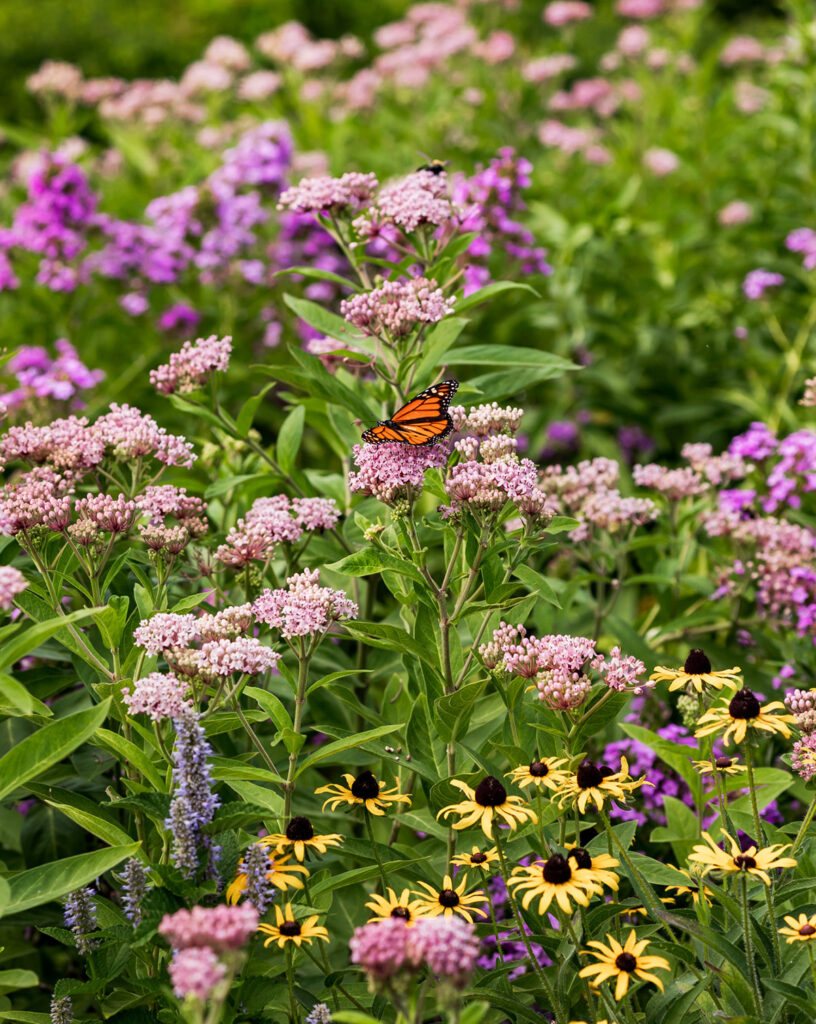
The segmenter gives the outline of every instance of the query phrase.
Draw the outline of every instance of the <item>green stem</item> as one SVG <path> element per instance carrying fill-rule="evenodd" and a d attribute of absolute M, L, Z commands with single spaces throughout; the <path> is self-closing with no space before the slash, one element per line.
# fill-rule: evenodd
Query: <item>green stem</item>
<path fill-rule="evenodd" d="M 305 699 L 310 653 L 306 651 L 301 638 L 298 659 L 298 674 L 293 731 L 297 737 L 300 733 L 305 703 Z M 290 752 L 287 776 L 284 786 L 285 797 L 284 806 L 284 819 L 287 823 L 290 819 L 292 796 L 295 786 L 295 777 L 299 752 L 296 747 Z"/>
<path fill-rule="evenodd" d="M 760 994 L 756 964 L 754 959 L 752 938 L 750 927 L 750 921 L 747 892 L 747 873 L 743 872 L 741 880 L 742 921 L 747 959 L 751 981 L 753 998 L 757 1017 L 762 1019 L 762 1003 Z"/>
<path fill-rule="evenodd" d="M 766 841 L 759 814 L 754 773 L 753 754 L 751 739 L 747 736 L 744 745 L 744 750 L 748 779 L 755 834 L 755 842 L 758 848 L 762 846 Z"/>
<path fill-rule="evenodd" d="M 788 856 L 794 857 L 805 837 L 808 829 L 816 812 L 816 796 L 814 796 L 792 846 Z M 811 944 L 807 943 L 809 949 Z"/>
<path fill-rule="evenodd" d="M 384 894 L 387 892 L 387 881 L 385 872 L 374 834 L 371 820 L 371 816 L 368 810 L 364 807 L 364 815 L 366 828 L 375 858 L 378 866 Z"/>
<path fill-rule="evenodd" d="M 294 988 L 293 948 L 290 942 L 286 947 L 286 952 L 285 956 L 286 962 L 286 975 L 290 1006 L 290 1012 L 292 1024 L 299 1024 L 299 1016 L 295 997 Z"/>

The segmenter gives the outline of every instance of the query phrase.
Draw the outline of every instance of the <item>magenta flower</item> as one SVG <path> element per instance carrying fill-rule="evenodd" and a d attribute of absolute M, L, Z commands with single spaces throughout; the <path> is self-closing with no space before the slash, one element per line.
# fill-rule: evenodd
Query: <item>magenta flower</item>
<path fill-rule="evenodd" d="M 408 938 L 410 931 L 403 919 L 390 917 L 382 921 L 367 924 L 357 928 L 349 943 L 352 963 L 356 964 L 364 970 L 372 987 L 384 982 L 398 974 L 406 964 Z"/>
<path fill-rule="evenodd" d="M 752 300 L 763 299 L 766 288 L 782 286 L 785 280 L 784 276 L 778 273 L 768 271 L 762 268 L 758 268 L 748 273 L 743 282 L 742 288 L 746 297 Z"/>
<path fill-rule="evenodd" d="M 445 467 L 451 448 L 445 443 L 428 446 L 409 446 L 397 443 L 355 445 L 352 452 L 357 471 L 349 473 L 349 486 L 351 491 L 371 495 L 386 504 L 391 505 L 400 500 L 413 501 L 422 490 L 425 472 L 429 469 Z"/>

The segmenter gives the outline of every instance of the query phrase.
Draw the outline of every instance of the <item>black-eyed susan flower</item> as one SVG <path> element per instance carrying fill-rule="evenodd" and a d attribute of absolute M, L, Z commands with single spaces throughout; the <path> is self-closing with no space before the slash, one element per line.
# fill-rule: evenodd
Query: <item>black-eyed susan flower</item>
<path fill-rule="evenodd" d="M 398 918 L 404 920 L 409 927 L 418 919 L 423 916 L 422 901 L 418 899 L 411 899 L 411 894 L 408 888 L 403 889 L 399 896 L 389 886 L 386 896 L 371 894 L 365 906 L 373 912 L 373 916 L 369 919 L 368 923 L 381 921 L 391 918 Z"/>
<path fill-rule="evenodd" d="M 498 853 L 495 847 L 487 850 L 481 850 L 478 846 L 474 845 L 469 853 L 458 854 L 452 857 L 452 863 L 468 868 L 474 868 L 486 873 L 491 871 L 490 865 L 499 861 Z"/>
<path fill-rule="evenodd" d="M 307 817 L 298 816 L 291 819 L 284 834 L 271 834 L 258 841 L 264 845 L 274 848 L 276 852 L 283 853 L 287 851 L 293 852 L 297 861 L 303 862 L 307 848 L 324 855 L 329 847 L 339 846 L 344 838 L 338 834 L 315 835 L 311 821 Z"/>
<path fill-rule="evenodd" d="M 738 762 L 736 758 L 732 758 L 727 756 L 721 756 L 712 761 L 705 760 L 693 761 L 693 765 L 700 775 L 712 774 L 719 775 L 735 775 L 747 771 L 747 766 Z"/>
<path fill-rule="evenodd" d="M 384 788 L 371 771 L 366 770 L 355 777 L 347 773 L 342 776 L 347 785 L 329 784 L 315 790 L 315 794 L 328 793 L 333 794 L 323 803 L 323 808 L 330 806 L 332 810 L 344 804 L 349 806 L 362 805 L 370 814 L 381 816 L 385 814 L 384 808 L 396 803 L 411 803 L 410 795 L 399 793 L 398 786 L 391 789 Z"/>
<path fill-rule="evenodd" d="M 669 691 L 675 691 L 688 686 L 700 695 L 707 686 L 720 691 L 724 686 L 736 690 L 739 684 L 738 680 L 741 673 L 740 667 L 725 670 L 713 671 L 710 660 L 701 649 L 691 649 L 682 669 L 674 669 L 658 666 L 650 677 L 650 682 L 671 681 Z"/>
<path fill-rule="evenodd" d="M 513 869 L 508 884 L 518 893 L 523 892 L 522 905 L 526 910 L 535 898 L 540 897 L 537 912 L 541 916 L 546 912 L 554 899 L 565 913 L 572 914 L 572 901 L 585 907 L 589 905 L 590 896 L 602 894 L 602 886 L 589 869 L 578 867 L 575 861 L 556 853 L 544 861 L 540 861 L 528 866 L 520 866 Z"/>
<path fill-rule="evenodd" d="M 754 845 L 743 851 L 735 839 L 723 830 L 722 834 L 730 847 L 728 852 L 720 848 L 706 831 L 701 834 L 705 844 L 696 844 L 688 858 L 690 862 L 702 865 L 700 873 L 703 877 L 712 871 L 721 871 L 727 873 L 744 873 L 759 877 L 767 886 L 772 883 L 767 871 L 780 868 L 795 867 L 797 862 L 794 858 L 780 856 L 791 845 L 775 844 L 760 850 Z"/>
<path fill-rule="evenodd" d="M 568 762 L 565 758 L 548 757 L 533 761 L 528 765 L 522 765 L 505 774 L 522 788 L 529 786 L 542 787 L 555 791 L 569 774 L 560 767 Z"/>
<path fill-rule="evenodd" d="M 418 897 L 422 916 L 431 917 L 459 915 L 472 923 L 474 913 L 487 918 L 487 912 L 477 905 L 487 903 L 487 898 L 484 892 L 479 890 L 466 894 L 467 876 L 463 877 L 459 886 L 454 888 L 451 876 L 445 875 L 441 888 L 435 888 L 427 883 L 421 881 L 417 883 L 425 892 L 414 891 L 414 895 Z"/>
<path fill-rule="evenodd" d="M 283 912 L 277 904 L 275 908 L 276 923 L 272 924 L 260 923 L 257 930 L 269 936 L 264 942 L 265 947 L 276 941 L 279 948 L 283 948 L 287 943 L 294 943 L 299 948 L 304 941 L 310 945 L 313 939 L 318 938 L 328 942 L 328 933 L 325 927 L 317 925 L 319 915 L 314 915 L 307 918 L 302 922 L 298 922 L 294 917 L 291 904 L 287 903 Z"/>
<path fill-rule="evenodd" d="M 629 793 L 647 783 L 644 776 L 639 779 L 632 779 L 629 773 L 626 757 L 621 757 L 621 765 L 618 773 L 605 764 L 597 764 L 587 759 L 580 764 L 575 772 L 568 775 L 557 791 L 561 806 L 569 802 L 577 803 L 579 812 L 584 813 L 589 803 L 593 803 L 598 810 L 602 810 L 607 799 L 625 803 Z"/>
<path fill-rule="evenodd" d="M 462 830 L 478 824 L 486 836 L 492 839 L 494 817 L 499 816 L 513 831 L 520 824 L 530 821 L 535 823 L 538 819 L 536 813 L 524 803 L 521 797 L 508 795 L 504 785 L 494 776 L 487 776 L 473 789 L 461 780 L 451 780 L 451 785 L 465 793 L 466 800 L 444 807 L 437 816 L 446 818 L 452 814 L 459 814 L 461 819 L 452 825 L 455 830 Z"/>
<path fill-rule="evenodd" d="M 644 981 L 654 983 L 662 992 L 664 987 L 661 979 L 651 972 L 655 970 L 669 970 L 669 962 L 662 957 L 644 954 L 649 945 L 646 939 L 638 941 L 634 929 L 630 933 L 623 946 L 612 936 L 607 934 L 608 945 L 596 940 L 586 944 L 593 948 L 581 951 L 595 957 L 597 962 L 581 969 L 579 973 L 580 977 L 591 978 L 590 984 L 596 988 L 605 981 L 615 978 L 616 983 L 614 995 L 616 1002 L 626 995 L 632 976 Z"/>
<path fill-rule="evenodd" d="M 743 688 L 735 693 L 728 704 L 710 708 L 700 716 L 694 737 L 698 738 L 718 733 L 723 733 L 723 742 L 727 747 L 732 737 L 737 744 L 744 742 L 749 728 L 773 734 L 778 733 L 786 737 L 791 735 L 789 724 L 796 723 L 795 715 L 775 713 L 781 708 L 784 712 L 785 705 L 778 700 L 762 705 L 757 698 L 750 690 Z"/>
<path fill-rule="evenodd" d="M 785 936 L 787 944 L 792 944 L 796 942 L 810 942 L 816 940 L 816 914 L 809 916 L 801 912 L 798 917 L 788 916 L 784 917 L 787 927 L 778 928 L 779 934 Z"/>
<path fill-rule="evenodd" d="M 593 856 L 584 848 L 571 845 L 567 847 L 567 860 L 576 867 L 591 873 L 593 880 L 614 890 L 619 889 L 619 879 L 617 874 L 611 869 L 619 866 L 620 862 L 607 853 L 603 853 Z"/>
<path fill-rule="evenodd" d="M 708 905 L 711 905 L 711 899 L 713 892 L 698 879 L 688 871 L 684 869 L 676 869 L 688 880 L 688 884 L 666 885 L 667 891 L 674 891 L 678 897 L 684 895 L 690 895 L 692 899 L 693 904 L 697 905 L 702 897 Z"/>
<path fill-rule="evenodd" d="M 276 855 L 270 855 L 266 875 L 266 882 L 278 889 L 287 890 L 290 886 L 295 889 L 303 889 L 304 885 L 298 874 L 309 876 L 308 869 L 300 865 L 289 863 L 289 857 L 285 855 L 281 856 Z M 228 903 L 236 904 L 248 885 L 248 877 L 243 860 L 239 862 L 237 875 L 227 888 L 225 896 Z"/>

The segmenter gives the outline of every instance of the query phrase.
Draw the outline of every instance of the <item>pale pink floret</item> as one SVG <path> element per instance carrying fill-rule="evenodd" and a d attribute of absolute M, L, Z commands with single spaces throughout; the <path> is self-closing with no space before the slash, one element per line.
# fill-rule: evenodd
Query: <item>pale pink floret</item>
<path fill-rule="evenodd" d="M 11 565 L 0 566 L 0 609 L 8 610 L 12 605 L 15 597 L 26 589 L 29 585 L 21 571 Z"/>
<path fill-rule="evenodd" d="M 455 299 L 446 297 L 434 279 L 416 278 L 408 281 L 387 281 L 379 288 L 353 296 L 341 302 L 341 312 L 346 320 L 367 334 L 380 334 L 387 333 L 395 337 L 407 334 L 420 323 L 436 323 L 454 311 Z"/>
<path fill-rule="evenodd" d="M 475 925 L 456 916 L 419 919 L 409 931 L 406 943 L 407 960 L 416 965 L 426 963 L 431 973 L 459 989 L 467 986 L 474 972 L 480 952 L 480 941 L 476 933 Z"/>
<path fill-rule="evenodd" d="M 211 907 L 194 906 L 191 910 L 181 909 L 170 915 L 165 915 L 158 928 L 159 932 L 174 949 L 183 949 L 208 947 L 218 952 L 242 948 L 257 928 L 259 914 L 251 903 L 243 903 L 235 906 L 219 905 Z"/>
<path fill-rule="evenodd" d="M 542 19 L 548 24 L 554 27 L 560 27 L 570 23 L 584 20 L 590 18 L 593 13 L 592 6 L 583 0 L 556 0 L 547 5 L 542 14 Z"/>
<path fill-rule="evenodd" d="M 214 951 L 206 947 L 190 948 L 175 951 L 168 968 L 175 995 L 181 1000 L 190 996 L 202 1001 L 206 1000 L 226 975 L 227 968 L 218 958 Z"/>
<path fill-rule="evenodd" d="M 635 483 L 640 486 L 658 490 L 671 500 L 680 500 L 687 497 L 692 497 L 705 493 L 709 488 L 708 483 L 692 468 L 684 468 L 671 469 L 653 463 L 651 464 L 634 466 L 632 473 Z"/>
<path fill-rule="evenodd" d="M 252 675 L 261 674 L 275 667 L 280 659 L 281 655 L 272 651 L 255 638 L 249 637 L 238 637 L 234 639 L 222 638 L 209 641 L 203 644 L 200 651 L 200 661 L 202 668 L 216 676 L 224 677 L 237 673 Z"/>
<path fill-rule="evenodd" d="M 337 212 L 349 210 L 354 211 L 369 202 L 378 184 L 376 176 L 370 173 L 349 172 L 338 178 L 323 176 L 302 179 L 297 185 L 284 190 L 279 198 L 278 209 L 289 209 L 299 212 Z"/>
<path fill-rule="evenodd" d="M 148 656 L 155 656 L 172 647 L 188 648 L 198 636 L 197 616 L 189 613 L 183 614 L 161 612 L 148 619 L 144 619 L 134 631 L 134 641 L 137 646 L 144 648 Z"/>
<path fill-rule="evenodd" d="M 344 592 L 319 586 L 320 571 L 306 569 L 301 573 L 288 577 L 286 589 L 264 590 L 252 607 L 256 618 L 277 630 L 286 638 L 325 633 L 336 621 L 358 617 L 358 607 Z"/>
<path fill-rule="evenodd" d="M 353 459 L 358 471 L 349 473 L 349 487 L 352 492 L 361 492 L 370 495 L 387 504 L 404 499 L 410 500 L 422 490 L 425 472 L 431 468 L 445 467 L 451 448 L 445 443 L 428 446 L 411 446 L 389 441 L 383 444 L 366 444 L 353 446 Z"/>
<path fill-rule="evenodd" d="M 130 714 L 146 714 L 153 721 L 177 717 L 193 704 L 185 697 L 189 690 L 189 682 L 177 679 L 171 672 L 166 674 L 155 672 L 134 681 L 132 690 L 128 687 L 123 687 L 122 692 L 123 700 Z"/>
<path fill-rule="evenodd" d="M 370 923 L 357 928 L 349 943 L 352 963 L 360 966 L 373 982 L 383 982 L 397 974 L 406 966 L 407 943 L 410 930 L 401 918 L 388 918 L 382 921 Z"/>
<path fill-rule="evenodd" d="M 195 343 L 186 341 L 179 352 L 172 353 L 168 363 L 160 366 L 150 372 L 150 382 L 160 394 L 186 394 L 203 386 L 214 372 L 224 372 L 228 369 L 232 346 L 231 336 L 220 338 L 214 334 L 205 339 L 198 339 Z"/>

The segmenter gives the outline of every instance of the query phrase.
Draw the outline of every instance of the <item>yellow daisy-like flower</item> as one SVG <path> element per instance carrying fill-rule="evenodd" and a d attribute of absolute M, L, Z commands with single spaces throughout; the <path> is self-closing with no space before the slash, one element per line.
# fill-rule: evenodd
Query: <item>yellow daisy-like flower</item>
<path fill-rule="evenodd" d="M 606 800 L 625 802 L 629 793 L 647 783 L 644 776 L 636 780 L 629 776 L 628 763 L 625 757 L 621 757 L 621 766 L 619 771 L 615 772 L 606 765 L 595 763 L 587 759 L 580 764 L 574 774 L 569 774 L 558 790 L 559 802 L 562 806 L 568 802 L 576 803 L 580 813 L 584 813 L 590 801 L 600 811 L 603 807 Z"/>
<path fill-rule="evenodd" d="M 528 786 L 545 787 L 555 792 L 568 775 L 566 771 L 562 770 L 561 766 L 567 763 L 567 759 L 550 757 L 534 761 L 527 765 L 520 766 L 507 773 L 505 777 L 510 777 L 521 789 Z"/>
<path fill-rule="evenodd" d="M 418 903 L 422 916 L 429 917 L 460 915 L 472 924 L 474 912 L 486 918 L 489 913 L 474 905 L 488 902 L 485 893 L 479 890 L 466 894 L 467 876 L 463 877 L 459 886 L 454 888 L 451 876 L 446 874 L 441 888 L 437 889 L 424 882 L 417 882 L 426 892 L 414 891 L 414 895 L 419 897 Z"/>
<path fill-rule="evenodd" d="M 600 883 L 588 869 L 578 867 L 575 862 L 556 852 L 545 861 L 526 866 L 520 866 L 513 869 L 508 884 L 518 892 L 526 890 L 521 900 L 525 910 L 536 897 L 540 897 L 537 912 L 541 916 L 547 911 L 554 899 L 566 914 L 572 914 L 572 901 L 584 907 L 588 906 L 592 895 L 600 895 L 603 891 Z"/>
<path fill-rule="evenodd" d="M 400 794 L 398 788 L 388 789 L 384 788 L 371 772 L 366 770 L 355 777 L 347 773 L 342 776 L 347 785 L 329 784 L 315 790 L 315 794 L 328 793 L 332 794 L 323 804 L 324 810 L 328 805 L 333 810 L 344 804 L 349 806 L 362 805 L 370 814 L 381 816 L 385 814 L 384 808 L 395 803 L 411 803 L 411 797 L 406 794 Z"/>
<path fill-rule="evenodd" d="M 619 879 L 617 874 L 610 869 L 620 866 L 620 862 L 607 853 L 592 856 L 585 848 L 578 847 L 573 844 L 568 844 L 567 860 L 573 862 L 577 868 L 591 872 L 593 879 L 599 883 L 617 891 L 619 887 Z"/>
<path fill-rule="evenodd" d="M 284 834 L 271 834 L 258 841 L 264 845 L 272 847 L 278 852 L 292 851 L 297 861 L 303 862 L 307 848 L 324 855 L 329 847 L 338 846 L 342 843 L 343 837 L 338 834 L 315 835 L 313 826 L 308 818 L 300 816 L 291 819 Z"/>
<path fill-rule="evenodd" d="M 687 859 L 691 862 L 701 864 L 700 874 L 704 876 L 713 871 L 721 871 L 727 873 L 743 872 L 758 877 L 767 885 L 772 884 L 768 874 L 769 870 L 780 868 L 795 867 L 797 862 L 794 858 L 780 856 L 791 845 L 775 844 L 759 851 L 755 845 L 743 851 L 734 838 L 722 830 L 724 837 L 730 845 L 730 851 L 726 852 L 718 846 L 707 832 L 701 833 L 706 845 L 697 844 Z"/>
<path fill-rule="evenodd" d="M 614 997 L 617 1002 L 627 993 L 631 977 L 653 983 L 663 992 L 663 981 L 651 972 L 656 969 L 669 970 L 669 962 L 662 957 L 643 954 L 648 947 L 648 939 L 637 941 L 636 934 L 633 928 L 623 946 L 612 936 L 607 934 L 608 945 L 596 940 L 586 944 L 593 948 L 582 951 L 597 958 L 597 962 L 581 969 L 578 976 L 592 978 L 590 985 L 595 988 L 605 981 L 616 978 Z"/>
<path fill-rule="evenodd" d="M 693 765 L 700 775 L 712 774 L 725 775 L 735 775 L 747 771 L 747 766 L 738 762 L 735 758 L 731 758 L 727 756 L 721 756 L 712 761 L 703 760 L 697 761 L 692 761 Z"/>
<path fill-rule="evenodd" d="M 688 885 L 679 884 L 666 886 L 667 891 L 675 891 L 677 896 L 686 895 L 690 895 L 692 899 L 693 904 L 697 905 L 702 897 L 708 905 L 712 905 L 712 900 L 713 892 L 698 879 L 688 871 L 684 869 L 677 869 L 680 873 L 688 879 Z"/>
<path fill-rule="evenodd" d="M 495 847 L 491 849 L 482 851 L 478 846 L 474 845 L 470 853 L 460 854 L 452 857 L 452 863 L 468 868 L 475 868 L 485 873 L 490 871 L 490 865 L 499 860 L 498 853 Z"/>
<path fill-rule="evenodd" d="M 387 897 L 375 893 L 370 895 L 370 901 L 364 905 L 375 914 L 369 919 L 369 923 L 386 920 L 390 917 L 403 919 L 409 927 L 419 918 L 424 916 L 422 901 L 418 899 L 410 899 L 411 894 L 408 888 L 403 889 L 398 898 L 395 891 L 389 887 L 387 891 Z"/>
<path fill-rule="evenodd" d="M 779 701 L 771 702 L 763 706 L 750 690 L 743 688 L 734 694 L 728 705 L 711 708 L 700 716 L 694 737 L 698 738 L 722 732 L 724 745 L 728 745 L 732 737 L 737 744 L 742 743 L 745 739 L 749 728 L 771 733 L 778 733 L 786 737 L 791 735 L 789 724 L 796 723 L 795 715 L 774 713 L 781 708 L 784 712 L 785 705 Z"/>
<path fill-rule="evenodd" d="M 783 927 L 778 929 L 779 934 L 786 936 L 787 945 L 797 942 L 808 942 L 816 940 L 816 914 L 809 917 L 804 913 L 800 913 L 798 919 L 791 916 L 785 916 L 784 920 L 789 927 Z"/>
<path fill-rule="evenodd" d="M 452 814 L 459 814 L 461 819 L 451 826 L 457 830 L 466 829 L 478 824 L 486 836 L 492 840 L 494 816 L 498 816 L 514 830 L 518 825 L 530 821 L 535 823 L 538 819 L 536 813 L 524 803 L 521 797 L 508 795 L 504 785 L 494 776 L 486 776 L 477 786 L 475 790 L 460 780 L 451 780 L 451 785 L 465 793 L 466 799 L 456 804 L 448 805 L 439 812 L 437 818 L 446 817 Z"/>
<path fill-rule="evenodd" d="M 712 671 L 711 661 L 701 649 L 691 649 L 682 669 L 674 669 L 658 666 L 649 678 L 652 683 L 671 680 L 670 691 L 675 691 L 689 686 L 698 694 L 702 693 L 707 686 L 720 691 L 724 686 L 736 690 L 739 684 L 738 679 L 742 670 L 738 667 L 726 670 Z"/>
<path fill-rule="evenodd" d="M 305 867 L 295 864 L 290 864 L 288 856 L 270 856 L 266 879 L 275 887 L 284 891 L 290 886 L 295 889 L 304 889 L 303 881 L 298 877 L 298 872 L 308 877 L 309 871 Z M 239 863 L 237 875 L 227 888 L 225 895 L 227 902 L 231 904 L 236 904 L 247 887 L 247 875 L 244 870 L 244 860 Z"/>
<path fill-rule="evenodd" d="M 265 947 L 276 941 L 280 949 L 290 942 L 299 947 L 305 942 L 311 945 L 313 939 L 318 938 L 328 942 L 328 933 L 325 927 L 316 925 L 320 915 L 313 915 L 300 922 L 295 920 L 291 904 L 287 902 L 284 913 L 279 906 L 275 906 L 276 924 L 259 923 L 258 930 L 269 936 L 264 942 Z"/>

